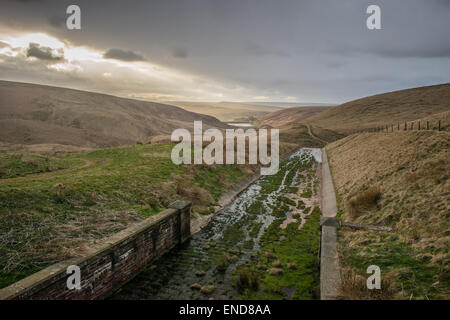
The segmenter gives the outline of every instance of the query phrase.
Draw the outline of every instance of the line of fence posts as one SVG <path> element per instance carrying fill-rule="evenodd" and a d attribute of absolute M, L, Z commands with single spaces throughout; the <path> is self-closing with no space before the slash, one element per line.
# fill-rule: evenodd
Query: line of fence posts
<path fill-rule="evenodd" d="M 362 130 L 362 132 L 384 132 L 388 133 L 389 131 L 389 125 L 385 125 L 387 126 L 381 126 Z M 409 130 L 408 127 L 408 123 L 406 120 L 404 123 L 404 131 L 410 130 L 414 130 L 415 124 L 414 120 L 410 123 Z M 418 123 L 417 130 L 424 130 L 425 128 L 419 120 Z M 438 120 L 438 125 L 436 130 L 441 131 L 441 120 Z M 430 123 L 427 119 L 426 123 L 426 130 L 430 130 L 430 124 Z M 397 131 L 400 131 L 400 122 L 398 122 L 397 125 Z M 389 132 L 394 132 L 394 124 L 391 124 L 391 131 Z M 353 133 L 356 133 L 361 132 L 360 130 L 354 130 Z M 435 130 L 436 129 L 431 129 L 431 130 Z"/>

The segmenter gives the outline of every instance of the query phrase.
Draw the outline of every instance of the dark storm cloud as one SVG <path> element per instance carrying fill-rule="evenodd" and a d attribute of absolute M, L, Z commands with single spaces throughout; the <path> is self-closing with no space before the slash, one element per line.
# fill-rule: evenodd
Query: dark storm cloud
<path fill-rule="evenodd" d="M 51 16 L 48 20 L 49 24 L 53 27 L 58 28 L 63 27 L 65 25 L 65 21 L 66 21 L 64 17 L 60 16 Z"/>
<path fill-rule="evenodd" d="M 249 55 L 258 56 L 271 56 L 286 57 L 290 55 L 286 53 L 281 50 L 277 49 L 268 48 L 256 43 L 250 42 L 245 46 L 245 50 Z"/>
<path fill-rule="evenodd" d="M 33 57 L 37 58 L 41 60 L 57 61 L 61 61 L 65 58 L 63 52 L 61 52 L 55 53 L 51 48 L 47 47 L 40 46 L 39 44 L 34 43 L 30 43 L 29 47 L 26 52 L 26 56 L 29 57 Z"/>
<path fill-rule="evenodd" d="M 187 48 L 181 47 L 176 47 L 178 48 L 174 48 L 172 51 L 173 56 L 177 58 L 181 58 L 184 59 L 188 57 L 188 52 Z"/>
<path fill-rule="evenodd" d="M 106 51 L 103 56 L 104 58 L 120 60 L 125 61 L 145 61 L 146 59 L 142 56 L 132 51 L 128 51 L 120 49 L 114 48 L 113 48 Z"/>
<path fill-rule="evenodd" d="M 110 57 L 128 61 L 148 57 L 151 62 L 219 81 L 238 88 L 244 86 L 263 95 L 281 96 L 294 96 L 301 100 L 339 102 L 380 92 L 450 81 L 450 42 L 448 38 L 450 27 L 450 0 L 282 0 L 193 0 L 159 1 L 138 0 L 134 1 L 99 1 L 77 0 L 82 16 L 82 29 L 79 33 L 67 30 L 61 17 L 67 17 L 65 11 L 71 0 L 41 2 L 31 1 L 26 3 L 9 1 L 0 3 L 0 25 L 15 30 L 43 32 L 79 45 L 95 48 L 103 52 L 111 48 L 133 48 L 138 58 L 124 49 Z M 381 6 L 382 30 L 371 31 L 366 28 L 366 8 L 372 4 Z"/>
<path fill-rule="evenodd" d="M 397 58 L 406 58 L 410 57 L 425 58 L 433 58 L 446 57 L 450 57 L 450 41 L 444 44 L 443 42 L 441 46 L 430 47 L 428 48 L 421 48 L 414 50 L 410 50 L 403 48 L 384 48 L 376 50 L 375 51 L 376 54 L 386 57 Z"/>

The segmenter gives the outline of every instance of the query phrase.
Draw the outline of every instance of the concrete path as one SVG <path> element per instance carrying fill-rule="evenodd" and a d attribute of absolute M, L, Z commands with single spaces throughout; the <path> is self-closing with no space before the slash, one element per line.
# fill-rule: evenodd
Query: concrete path
<path fill-rule="evenodd" d="M 321 205 L 322 215 L 325 217 L 336 217 L 337 211 L 336 197 L 332 180 L 331 173 L 329 168 L 327 156 L 325 149 L 323 147 L 322 152 L 321 188 Z"/>
<path fill-rule="evenodd" d="M 325 149 L 322 149 L 321 180 L 321 209 L 322 213 L 321 222 L 321 241 L 320 274 L 320 284 L 321 300 L 333 300 L 338 298 L 338 289 L 341 281 L 338 258 L 337 247 L 337 232 L 338 224 L 336 218 L 337 208 L 335 192 L 329 167 Z"/>

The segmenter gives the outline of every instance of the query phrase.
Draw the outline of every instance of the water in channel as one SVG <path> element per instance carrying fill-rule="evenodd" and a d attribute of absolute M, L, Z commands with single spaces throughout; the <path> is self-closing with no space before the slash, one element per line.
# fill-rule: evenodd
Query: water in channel
<path fill-rule="evenodd" d="M 311 172 L 317 162 L 321 162 L 321 149 L 301 148 L 280 164 L 280 170 L 276 176 L 263 176 L 238 195 L 230 204 L 216 214 L 209 225 L 191 237 L 188 241 L 172 250 L 150 265 L 114 295 L 112 299 L 235 299 L 241 295 L 233 283 L 233 277 L 237 266 L 251 263 L 251 259 L 260 249 L 260 241 L 263 234 L 277 217 L 272 213 L 280 196 L 285 193 L 287 189 L 297 186 L 307 177 L 302 173 L 305 169 L 297 164 L 312 163 L 312 168 L 308 167 Z M 226 255 L 226 264 L 224 264 L 224 255 Z M 249 213 L 253 205 L 253 211 Z M 259 208 L 255 213 L 255 207 Z"/>

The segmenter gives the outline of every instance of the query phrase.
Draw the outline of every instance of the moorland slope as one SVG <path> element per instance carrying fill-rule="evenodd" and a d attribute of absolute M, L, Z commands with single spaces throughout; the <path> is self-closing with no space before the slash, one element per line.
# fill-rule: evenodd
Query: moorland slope
<path fill-rule="evenodd" d="M 167 135 L 177 128 L 192 128 L 194 120 L 202 120 L 205 128 L 211 127 L 224 128 L 225 124 L 213 117 L 187 111 L 178 107 L 158 103 L 122 98 L 114 96 L 96 93 L 49 86 L 4 81 L 0 81 L 0 142 L 15 144 L 57 144 L 84 147 L 105 147 L 136 143 L 138 141 L 147 141 L 151 136 Z"/>
<path fill-rule="evenodd" d="M 330 109 L 308 118 L 308 124 L 346 134 L 359 130 L 400 123 L 407 121 L 412 121 L 430 116 L 434 114 L 450 111 L 450 84 L 437 85 L 397 91 L 372 96 L 348 102 Z"/>

